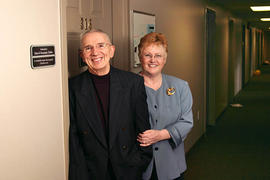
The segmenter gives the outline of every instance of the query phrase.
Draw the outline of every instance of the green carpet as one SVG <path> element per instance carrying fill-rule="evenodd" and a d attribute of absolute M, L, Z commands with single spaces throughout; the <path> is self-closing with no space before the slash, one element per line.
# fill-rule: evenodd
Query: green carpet
<path fill-rule="evenodd" d="M 261 68 L 262 74 L 259 76 L 254 76 L 238 95 L 234 99 L 234 103 L 239 103 L 243 105 L 243 107 L 239 108 L 228 106 L 222 115 L 217 120 L 216 126 L 208 127 L 206 133 L 186 155 L 188 168 L 185 174 L 185 180 L 270 180 L 270 66 L 264 66 Z"/>

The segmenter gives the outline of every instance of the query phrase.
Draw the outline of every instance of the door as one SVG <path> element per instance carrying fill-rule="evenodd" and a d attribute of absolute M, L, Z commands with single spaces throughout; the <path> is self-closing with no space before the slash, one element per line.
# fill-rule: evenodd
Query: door
<path fill-rule="evenodd" d="M 109 34 L 109 35 L 112 40 L 112 0 L 68 0 L 66 9 L 67 13 L 67 35 L 68 57 L 68 65 L 69 77 L 74 76 L 78 74 L 87 69 L 87 68 L 82 61 L 79 56 L 80 36 L 84 32 L 93 28 L 100 29 Z"/>
<path fill-rule="evenodd" d="M 235 51 L 234 53 L 235 48 L 235 44 L 234 39 L 235 41 L 234 34 L 234 22 L 233 20 L 229 20 L 229 51 L 228 68 L 228 103 L 232 103 L 234 95 L 234 83 L 235 85 L 234 78 L 234 57 Z"/>
<path fill-rule="evenodd" d="M 242 25 L 242 89 L 244 88 L 245 84 L 245 60 L 246 56 L 245 55 L 246 51 L 245 46 L 246 48 L 246 41 L 245 39 L 246 35 L 245 31 L 246 33 L 246 26 L 244 25 Z"/>
<path fill-rule="evenodd" d="M 215 123 L 215 43 L 216 29 L 216 25 L 215 18 L 216 20 L 216 15 L 215 11 L 208 9 L 206 11 L 206 113 L 207 125 L 214 125 Z"/>
<path fill-rule="evenodd" d="M 249 78 L 248 78 L 249 80 L 251 76 L 252 78 L 253 72 L 253 66 L 252 68 L 253 62 L 252 64 L 253 58 L 253 31 L 251 27 L 249 30 L 249 70 L 248 74 Z"/>

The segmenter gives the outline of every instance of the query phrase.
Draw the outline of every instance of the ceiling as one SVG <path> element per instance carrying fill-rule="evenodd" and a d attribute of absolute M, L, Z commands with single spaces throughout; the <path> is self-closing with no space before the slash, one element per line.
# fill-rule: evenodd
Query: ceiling
<path fill-rule="evenodd" d="M 270 11 L 266 12 L 253 12 L 250 8 L 250 6 L 270 6 L 270 0 L 207 0 L 210 2 L 220 6 L 230 11 L 233 15 L 249 22 L 250 26 L 252 27 L 256 27 L 263 30 L 269 30 L 270 25 L 270 21 L 266 22 L 261 21 L 260 18 L 270 18 Z"/>

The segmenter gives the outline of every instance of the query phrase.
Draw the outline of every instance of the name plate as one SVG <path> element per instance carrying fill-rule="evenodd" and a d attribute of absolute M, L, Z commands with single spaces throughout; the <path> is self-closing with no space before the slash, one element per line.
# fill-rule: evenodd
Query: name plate
<path fill-rule="evenodd" d="M 54 66 L 55 64 L 55 49 L 54 45 L 38 46 L 33 45 L 30 47 L 31 51 L 31 55 L 30 53 L 31 61 L 31 65 L 32 69 L 46 67 L 50 66 Z"/>

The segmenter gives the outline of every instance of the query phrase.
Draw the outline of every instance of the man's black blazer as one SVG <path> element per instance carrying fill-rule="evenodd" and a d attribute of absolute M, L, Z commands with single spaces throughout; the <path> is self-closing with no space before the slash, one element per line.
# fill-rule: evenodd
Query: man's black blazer
<path fill-rule="evenodd" d="M 108 140 L 106 139 L 102 123 L 98 113 L 94 88 L 88 71 L 70 79 L 69 84 L 70 117 L 69 148 L 70 159 L 69 166 L 69 180 L 105 180 L 109 160 L 111 162 L 112 168 L 118 180 L 136 180 L 141 179 L 142 172 L 146 169 L 152 157 L 152 147 L 140 147 L 136 139 L 138 134 L 150 128 L 148 111 L 146 99 L 146 95 L 143 78 L 133 73 L 120 70 L 111 66 L 110 73 L 110 88 L 109 111 L 109 125 Z"/>

